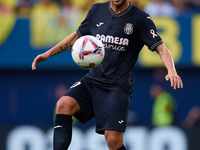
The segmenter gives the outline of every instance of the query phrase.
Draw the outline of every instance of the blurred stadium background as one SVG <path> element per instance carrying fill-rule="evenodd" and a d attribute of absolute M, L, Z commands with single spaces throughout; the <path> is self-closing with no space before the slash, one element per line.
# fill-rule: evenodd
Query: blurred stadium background
<path fill-rule="evenodd" d="M 0 150 L 52 150 L 52 140 L 54 113 L 56 102 L 61 95 L 76 81 L 88 71 L 80 68 L 72 61 L 70 51 L 57 55 L 38 65 L 37 71 L 31 71 L 31 64 L 35 56 L 46 51 L 76 29 L 84 18 L 91 5 L 96 2 L 103 2 L 106 0 L 0 0 Z M 200 150 L 200 82 L 200 0 L 130 0 L 133 4 L 144 10 L 151 15 L 166 45 L 171 51 L 174 58 L 177 70 L 184 83 L 184 89 L 173 90 L 170 86 L 170 83 L 163 80 L 166 72 L 158 56 L 154 53 L 148 51 L 146 47 L 142 51 L 136 67 L 136 80 L 132 98 L 127 129 L 124 136 L 125 140 L 124 142 L 128 150 Z M 104 137 L 95 133 L 95 119 L 83 125 L 74 119 L 73 138 L 70 150 L 98 150 L 107 149 Z"/>

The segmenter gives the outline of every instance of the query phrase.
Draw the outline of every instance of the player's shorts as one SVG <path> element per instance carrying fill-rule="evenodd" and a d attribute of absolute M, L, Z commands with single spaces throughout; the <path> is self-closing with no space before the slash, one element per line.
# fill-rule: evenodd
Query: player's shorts
<path fill-rule="evenodd" d="M 84 123 L 88 121 L 94 117 L 95 115 L 96 125 L 96 132 L 100 134 L 103 134 L 105 130 L 115 130 L 123 132 L 125 131 L 128 115 L 129 108 L 130 104 L 131 94 L 124 91 L 114 91 L 106 89 L 100 86 L 93 85 L 88 82 L 85 81 L 85 79 L 81 79 L 81 80 L 77 82 L 73 85 L 70 88 L 65 94 L 65 96 L 69 96 L 73 98 L 77 101 L 81 108 L 81 112 L 79 113 L 74 115 L 80 122 Z"/>

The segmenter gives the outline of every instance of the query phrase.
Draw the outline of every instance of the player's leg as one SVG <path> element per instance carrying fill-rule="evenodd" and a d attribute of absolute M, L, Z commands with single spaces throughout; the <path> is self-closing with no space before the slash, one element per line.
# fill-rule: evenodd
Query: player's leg
<path fill-rule="evenodd" d="M 75 84 L 70 87 L 63 97 L 61 97 L 57 103 L 56 111 L 56 115 L 54 131 L 54 140 L 53 144 L 54 150 L 67 150 L 69 145 L 71 141 L 72 133 L 72 116 L 74 115 L 80 122 L 84 123 L 94 117 L 94 115 L 92 101 L 93 94 L 96 92 L 90 90 L 92 90 L 93 89 L 91 85 L 86 83 L 82 80 L 75 83 Z"/>
<path fill-rule="evenodd" d="M 130 103 L 131 94 L 127 92 L 102 89 L 98 89 L 98 91 L 96 94 L 94 100 L 93 98 L 93 103 L 96 121 L 96 132 L 105 135 L 105 138 L 108 146 L 110 150 L 125 150 L 125 148 L 123 145 L 123 133 L 125 130 L 128 116 L 128 112 Z"/>
<path fill-rule="evenodd" d="M 72 133 L 72 115 L 81 111 L 81 109 L 79 105 L 75 99 L 71 97 L 67 96 L 63 96 L 58 100 L 56 108 L 56 114 L 54 130 L 54 137 L 53 144 L 54 150 L 65 150 L 68 148 L 71 141 Z"/>
<path fill-rule="evenodd" d="M 112 130 L 105 130 L 104 136 L 105 135 L 106 142 L 109 148 L 109 150 L 126 150 L 126 149 L 123 144 L 123 132 Z"/>
<path fill-rule="evenodd" d="M 73 98 L 69 96 L 63 96 L 58 100 L 56 108 L 56 114 L 63 114 L 72 116 L 73 115 L 76 113 L 80 112 L 81 110 L 81 109 L 77 101 Z"/>

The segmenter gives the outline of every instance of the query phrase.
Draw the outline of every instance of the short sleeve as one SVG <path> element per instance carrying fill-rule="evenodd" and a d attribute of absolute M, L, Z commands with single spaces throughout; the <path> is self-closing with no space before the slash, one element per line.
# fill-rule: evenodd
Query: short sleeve
<path fill-rule="evenodd" d="M 155 50 L 157 46 L 161 45 L 163 42 L 157 31 L 157 29 L 154 23 L 149 15 L 146 15 L 143 19 L 141 24 L 140 33 L 141 38 L 144 44 L 147 45 L 148 48 L 152 51 L 154 51 Z"/>
<path fill-rule="evenodd" d="M 91 11 L 92 13 L 92 8 L 91 8 L 88 13 L 86 17 L 77 30 L 76 30 L 79 36 L 80 37 L 84 35 L 91 35 L 91 30 L 90 32 L 91 27 L 90 29 L 91 22 L 92 18 L 91 20 L 91 13 L 92 15 Z"/>

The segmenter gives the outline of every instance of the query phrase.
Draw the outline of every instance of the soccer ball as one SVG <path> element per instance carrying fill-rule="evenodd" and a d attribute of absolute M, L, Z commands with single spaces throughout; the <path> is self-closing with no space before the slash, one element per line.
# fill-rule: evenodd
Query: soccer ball
<path fill-rule="evenodd" d="M 89 69 L 92 68 L 96 67 L 102 62 L 104 58 L 105 52 L 104 46 L 102 42 L 93 36 L 89 35 L 85 35 L 87 36 L 83 36 L 76 40 L 74 44 L 73 45 L 71 54 L 74 61 L 77 65 L 83 68 Z"/>

